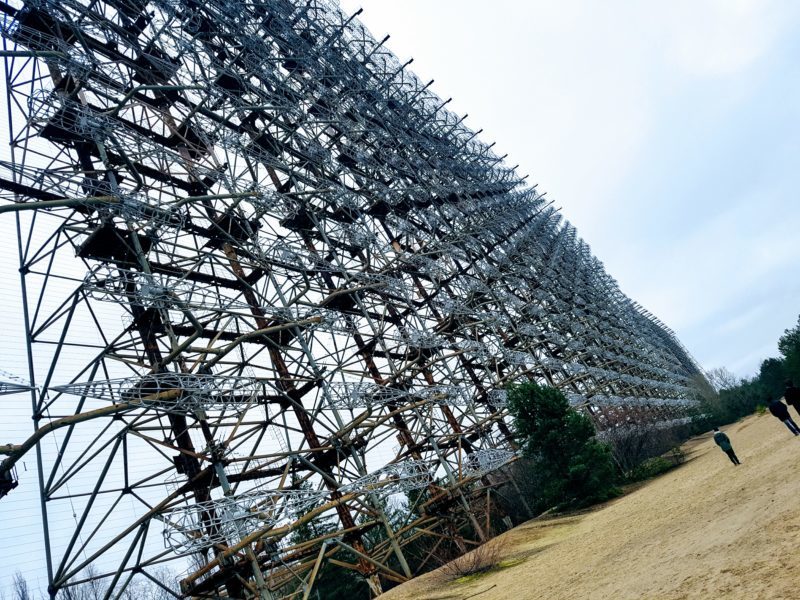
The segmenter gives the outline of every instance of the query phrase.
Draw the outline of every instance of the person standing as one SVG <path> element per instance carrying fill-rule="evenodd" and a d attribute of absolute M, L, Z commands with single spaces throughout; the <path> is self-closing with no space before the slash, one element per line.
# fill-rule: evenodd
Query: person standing
<path fill-rule="evenodd" d="M 786 380 L 786 388 L 784 394 L 784 398 L 787 404 L 794 407 L 796 411 L 800 414 L 800 388 L 795 387 L 790 380 Z"/>
<path fill-rule="evenodd" d="M 769 403 L 768 409 L 772 415 L 782 421 L 795 436 L 800 435 L 800 429 L 796 423 L 792 419 L 786 405 L 778 399 L 776 399 Z"/>
<path fill-rule="evenodd" d="M 713 437 L 715 442 L 727 455 L 734 465 L 740 465 L 741 463 L 733 450 L 732 445 L 728 436 L 716 427 L 712 428 L 714 432 Z"/>

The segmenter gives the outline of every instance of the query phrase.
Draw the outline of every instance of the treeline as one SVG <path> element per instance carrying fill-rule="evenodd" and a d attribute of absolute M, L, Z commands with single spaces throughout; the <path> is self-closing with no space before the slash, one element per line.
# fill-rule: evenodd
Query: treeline
<path fill-rule="evenodd" d="M 740 379 L 724 368 L 711 370 L 706 379 L 694 381 L 701 402 L 700 417 L 697 421 L 697 426 L 703 430 L 707 430 L 708 426 L 728 424 L 752 413 L 777 398 L 781 398 L 788 383 L 800 384 L 800 317 L 794 327 L 787 329 L 778 341 L 779 357 L 765 359 L 761 364 L 758 373 L 752 377 Z"/>

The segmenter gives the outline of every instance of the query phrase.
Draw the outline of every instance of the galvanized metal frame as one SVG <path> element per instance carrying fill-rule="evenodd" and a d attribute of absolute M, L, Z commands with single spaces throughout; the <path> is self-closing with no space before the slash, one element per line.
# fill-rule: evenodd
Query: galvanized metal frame
<path fill-rule="evenodd" d="M 683 423 L 693 401 L 686 383 L 698 368 L 669 328 L 622 294 L 572 226 L 485 143 L 357 21 L 329 1 L 29 0 L 0 5 L 12 161 L 0 164 L 1 220 L 15 219 L 30 385 L 9 378 L 2 391 L 31 393 L 34 435 L 4 448 L 3 474 L 28 451 L 36 449 L 50 594 L 82 581 L 88 564 L 116 598 L 131 581 L 168 562 L 185 570 L 178 595 L 202 597 L 307 597 L 323 562 L 345 548 L 376 595 L 383 579 L 401 581 L 413 576 L 402 547 L 424 535 L 448 537 L 464 547 L 466 530 L 481 539 L 487 535 L 471 507 L 483 490 L 509 481 L 492 475 L 515 458 L 516 446 L 502 388 L 513 381 L 532 380 L 560 387 L 611 439 L 635 423 L 661 427 Z M 421 516 L 395 529 L 381 507 L 388 494 L 425 489 Z M 292 546 L 287 535 L 309 519 L 327 516 L 338 522 L 338 532 Z M 53 538 L 47 527 L 67 501 L 80 516 L 70 536 Z M 378 525 L 388 535 L 372 546 L 367 532 Z M 46 437 L 58 446 L 57 454 L 43 453 L 38 442 Z"/>

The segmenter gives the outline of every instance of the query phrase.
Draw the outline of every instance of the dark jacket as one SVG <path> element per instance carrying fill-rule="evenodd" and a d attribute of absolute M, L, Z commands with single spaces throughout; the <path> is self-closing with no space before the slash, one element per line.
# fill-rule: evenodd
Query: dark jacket
<path fill-rule="evenodd" d="M 713 437 L 715 442 L 722 450 L 727 451 L 731 450 L 732 448 L 731 442 L 726 434 L 722 432 L 716 432 Z"/>
<path fill-rule="evenodd" d="M 793 406 L 800 411 L 800 389 L 794 386 L 790 386 L 786 388 L 784 394 L 784 398 L 789 405 Z"/>
<path fill-rule="evenodd" d="M 787 407 L 784 403 L 779 400 L 774 400 L 769 404 L 768 408 L 771 414 L 782 421 L 791 418 Z"/>

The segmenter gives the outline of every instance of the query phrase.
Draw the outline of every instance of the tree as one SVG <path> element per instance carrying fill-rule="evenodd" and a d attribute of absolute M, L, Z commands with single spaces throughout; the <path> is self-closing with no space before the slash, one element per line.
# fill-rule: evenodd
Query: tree
<path fill-rule="evenodd" d="M 709 383 L 717 393 L 724 389 L 730 389 L 740 384 L 743 380 L 724 367 L 718 367 L 709 370 L 706 374 L 706 378 Z"/>
<path fill-rule="evenodd" d="M 508 395 L 509 408 L 514 417 L 518 433 L 523 442 L 523 451 L 533 462 L 530 475 L 535 481 L 538 492 L 535 502 L 538 509 L 578 507 L 609 499 L 618 493 L 615 483 L 618 475 L 608 446 L 596 440 L 594 426 L 588 417 L 571 409 L 565 395 L 557 389 L 532 383 L 526 383 L 510 387 Z"/>
<path fill-rule="evenodd" d="M 720 392 L 720 413 L 714 415 L 714 424 L 730 423 L 753 412 L 759 404 L 764 405 L 769 404 L 769 397 L 768 393 L 758 377 L 748 380 L 744 380 L 738 385 L 732 388 L 724 389 Z"/>
<path fill-rule="evenodd" d="M 785 382 L 787 374 L 785 368 L 785 361 L 775 358 L 768 358 L 761 363 L 758 379 L 764 393 L 770 399 L 778 398 L 782 396 L 785 388 Z"/>
<path fill-rule="evenodd" d="M 110 596 L 124 600 L 173 600 L 178 597 L 176 574 L 166 567 L 148 570 L 149 577 L 142 575 L 134 576 L 129 582 L 125 576 L 120 581 L 117 587 Z M 90 565 L 82 572 L 81 577 L 84 581 L 61 589 L 56 596 L 57 600 L 101 600 L 109 594 L 108 585 L 99 576 L 98 571 L 94 565 Z"/>
<path fill-rule="evenodd" d="M 798 317 L 798 323 L 795 327 L 785 330 L 784 334 L 779 338 L 778 347 L 784 358 L 784 366 L 785 374 L 790 378 L 794 380 L 795 384 L 800 383 L 800 317 Z"/>
<path fill-rule="evenodd" d="M 124 600 L 173 600 L 179 597 L 176 574 L 166 567 L 161 567 L 156 569 L 148 571 L 150 577 L 140 576 L 134 577 L 126 586 L 124 590 L 118 589 L 110 597 L 118 597 Z M 100 600 L 106 597 L 109 588 L 98 576 L 98 571 L 94 565 L 90 565 L 81 574 L 82 582 L 62 588 L 56 595 L 57 600 Z M 30 588 L 25 578 L 18 570 L 12 579 L 11 597 L 15 600 L 34 600 L 37 596 Z M 0 589 L 0 600 L 5 598 L 4 591 Z"/>
<path fill-rule="evenodd" d="M 14 575 L 12 584 L 13 588 L 13 596 L 14 600 L 33 600 L 33 595 L 30 591 L 28 584 L 21 572 L 17 571 Z"/>

